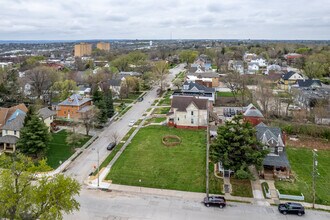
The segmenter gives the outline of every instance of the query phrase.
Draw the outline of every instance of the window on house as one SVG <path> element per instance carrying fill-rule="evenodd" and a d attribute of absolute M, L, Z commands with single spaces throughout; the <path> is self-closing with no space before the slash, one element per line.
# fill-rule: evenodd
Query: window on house
<path fill-rule="evenodd" d="M 5 130 L 5 134 L 8 134 L 8 130 Z"/>
<path fill-rule="evenodd" d="M 64 114 L 66 114 L 66 111 L 64 111 Z"/>
<path fill-rule="evenodd" d="M 179 121 L 179 117 L 178 116 L 177 121 Z"/>
<path fill-rule="evenodd" d="M 283 151 L 283 147 L 278 147 L 278 152 L 279 152 Z"/>
<path fill-rule="evenodd" d="M 273 147 L 271 147 L 270 150 L 271 153 L 274 153 L 275 152 L 275 148 Z"/>
<path fill-rule="evenodd" d="M 194 115 L 194 113 L 195 112 L 191 111 L 191 115 Z"/>
<path fill-rule="evenodd" d="M 191 124 L 194 124 L 194 119 L 191 119 Z"/>
<path fill-rule="evenodd" d="M 14 129 L 14 135 L 18 134 L 17 133 L 16 129 L 15 131 Z"/>

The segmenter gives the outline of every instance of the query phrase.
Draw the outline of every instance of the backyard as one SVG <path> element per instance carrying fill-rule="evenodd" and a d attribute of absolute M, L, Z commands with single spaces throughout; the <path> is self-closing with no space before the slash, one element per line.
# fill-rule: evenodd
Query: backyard
<path fill-rule="evenodd" d="M 55 169 L 60 165 L 60 161 L 64 162 L 65 161 L 75 152 L 73 148 L 66 143 L 66 140 L 67 134 L 66 130 L 62 130 L 57 133 L 52 133 L 52 139 L 49 144 L 49 148 L 46 156 L 48 165 Z M 91 137 L 89 136 L 85 136 L 83 140 L 79 143 L 78 147 L 80 147 L 84 145 Z"/>
<path fill-rule="evenodd" d="M 133 139 L 121 156 L 114 165 L 111 170 L 106 179 L 111 180 L 114 184 L 119 184 L 178 190 L 200 192 L 205 192 L 205 163 L 206 143 L 205 130 L 199 130 L 195 131 L 189 130 L 183 130 L 161 126 L 150 126 L 141 129 Z M 181 144 L 176 146 L 168 147 L 162 144 L 162 137 L 165 135 L 178 135 L 181 139 Z M 221 185 L 221 181 L 211 177 L 210 185 L 211 187 L 211 193 L 220 193 Z"/>
<path fill-rule="evenodd" d="M 303 193 L 305 197 L 305 201 L 312 202 L 312 167 L 313 163 L 312 150 L 308 148 L 299 148 L 287 147 L 287 152 L 293 174 L 294 174 L 296 181 L 293 183 L 282 181 L 276 181 L 275 183 L 276 187 L 281 193 L 285 194 L 300 195 L 300 193 Z M 316 203 L 326 205 L 330 205 L 330 195 L 329 191 L 330 187 L 330 174 L 328 170 L 330 166 L 330 150 L 319 150 L 317 154 L 318 166 L 318 171 L 319 175 L 316 179 Z"/>

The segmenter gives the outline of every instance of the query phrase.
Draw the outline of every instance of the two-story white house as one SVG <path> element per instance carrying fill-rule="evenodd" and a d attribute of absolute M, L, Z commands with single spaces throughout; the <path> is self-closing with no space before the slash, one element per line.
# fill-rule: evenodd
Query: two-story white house
<path fill-rule="evenodd" d="M 258 63 L 251 62 L 249 63 L 248 64 L 248 74 L 253 74 L 257 73 L 258 70 L 259 72 L 259 67 Z"/>
<path fill-rule="evenodd" d="M 213 107 L 209 103 L 208 99 L 198 99 L 194 97 L 190 97 L 174 96 L 172 100 L 170 113 L 168 113 L 167 122 L 169 126 L 173 126 L 179 128 L 192 128 L 196 129 L 201 128 L 206 128 L 208 123 L 208 111 Z"/>

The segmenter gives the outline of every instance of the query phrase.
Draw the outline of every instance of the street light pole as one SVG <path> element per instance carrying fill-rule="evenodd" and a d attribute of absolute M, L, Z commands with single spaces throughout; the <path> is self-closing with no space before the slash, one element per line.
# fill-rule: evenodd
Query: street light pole
<path fill-rule="evenodd" d="M 100 169 L 99 160 L 99 151 L 97 148 L 97 161 L 98 165 L 96 166 L 98 166 L 97 171 L 98 169 L 98 176 L 97 174 L 98 179 L 97 182 L 97 186 L 99 189 L 99 178 L 100 174 L 99 169 Z"/>
<path fill-rule="evenodd" d="M 207 147 L 206 152 L 207 150 L 206 155 L 206 196 L 209 197 L 209 145 L 210 141 L 209 138 L 210 140 L 209 121 L 209 111 L 210 111 L 208 108 L 207 113 Z"/>
<path fill-rule="evenodd" d="M 99 188 L 99 182 L 100 184 L 99 175 L 100 175 L 99 171 L 100 167 L 99 160 L 99 149 L 93 148 L 92 149 L 92 150 L 96 150 L 97 154 L 97 188 Z"/>
<path fill-rule="evenodd" d="M 313 206 L 311 207 L 315 208 L 316 192 L 316 176 L 318 175 L 317 170 L 317 157 L 316 159 L 317 155 L 317 149 L 314 149 L 313 152 L 313 168 L 312 177 L 313 183 L 312 181 L 313 195 Z"/>

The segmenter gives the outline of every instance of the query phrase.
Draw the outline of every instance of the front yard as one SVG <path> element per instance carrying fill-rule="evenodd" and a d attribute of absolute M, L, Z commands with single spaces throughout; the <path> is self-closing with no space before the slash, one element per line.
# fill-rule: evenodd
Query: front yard
<path fill-rule="evenodd" d="M 116 184 L 120 184 L 138 186 L 198 192 L 205 192 L 205 173 L 206 135 L 205 130 L 191 131 L 193 130 L 183 130 L 161 126 L 148 126 L 140 130 L 114 165 L 106 178 Z M 176 135 L 180 137 L 182 142 L 176 146 L 168 147 L 162 144 L 162 137 L 165 135 Z M 220 193 L 221 185 L 221 181 L 211 178 L 210 186 L 211 186 L 211 193 Z M 216 180 L 219 184 L 219 188 L 215 185 Z"/>
<path fill-rule="evenodd" d="M 291 167 L 292 170 L 296 179 L 294 183 L 279 181 L 275 182 L 276 187 L 281 193 L 285 194 L 300 195 L 300 192 L 304 194 L 306 202 L 312 202 L 312 164 L 313 166 L 312 157 L 312 150 L 307 148 L 299 148 L 287 147 L 287 152 Z M 330 205 L 330 175 L 329 171 L 330 163 L 330 150 L 319 150 L 317 159 L 318 161 L 318 173 L 320 174 L 316 179 L 316 203 L 326 205 Z"/>
<path fill-rule="evenodd" d="M 66 130 L 62 130 L 57 133 L 52 133 L 52 139 L 50 143 L 49 144 L 49 148 L 46 156 L 48 165 L 55 169 L 60 165 L 60 161 L 64 162 L 65 161 L 75 152 L 73 148 L 66 143 L 66 140 L 67 134 Z M 78 147 L 82 147 L 91 137 L 89 136 L 85 136 L 85 137 L 81 142 Z"/>

